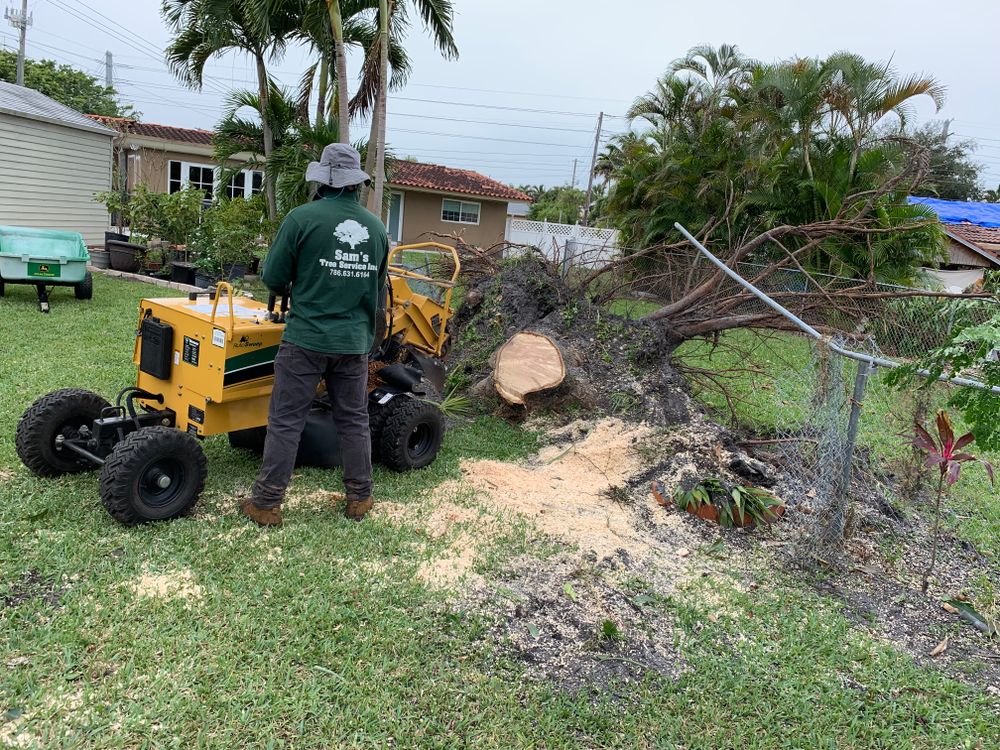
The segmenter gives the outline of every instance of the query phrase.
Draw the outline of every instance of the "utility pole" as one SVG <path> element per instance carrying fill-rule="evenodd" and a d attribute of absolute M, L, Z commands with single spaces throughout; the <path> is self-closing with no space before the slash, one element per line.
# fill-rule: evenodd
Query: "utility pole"
<path fill-rule="evenodd" d="M 942 131 L 942 139 L 946 141 L 950 135 L 950 125 L 952 121 L 951 119 L 946 119 L 943 124 Z"/>
<path fill-rule="evenodd" d="M 32 24 L 32 16 L 28 12 L 28 0 L 22 0 L 21 10 L 19 12 L 14 8 L 8 7 L 4 15 L 12 27 L 19 30 L 19 50 L 17 59 L 16 74 L 16 83 L 20 86 L 24 86 L 24 72 L 27 28 Z"/>
<path fill-rule="evenodd" d="M 576 176 L 577 169 L 578 159 L 574 158 L 573 163 L 573 170 L 572 174 L 571 187 L 575 188 Z"/>
<path fill-rule="evenodd" d="M 106 51 L 105 62 L 105 82 L 107 88 L 113 88 L 113 57 L 111 51 Z"/>
<path fill-rule="evenodd" d="M 589 176 L 584 209 L 583 225 L 588 227 L 588 222 L 590 209 L 593 183 L 597 157 L 601 134 L 604 114 L 602 110 L 599 115 L 593 150 L 592 161 Z"/>

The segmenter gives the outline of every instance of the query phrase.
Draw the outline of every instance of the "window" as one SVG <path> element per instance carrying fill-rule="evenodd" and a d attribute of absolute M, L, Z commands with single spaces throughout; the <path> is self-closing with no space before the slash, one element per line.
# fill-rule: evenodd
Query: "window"
<path fill-rule="evenodd" d="M 226 196 L 231 199 L 238 197 L 243 197 L 245 194 L 246 185 L 245 187 L 246 177 L 245 172 L 240 172 L 234 175 L 233 175 L 226 189 Z"/>
<path fill-rule="evenodd" d="M 262 192 L 263 184 L 263 172 L 254 170 L 244 170 L 232 176 L 226 190 L 227 197 L 231 199 L 238 197 L 250 198 L 251 196 Z"/>
<path fill-rule="evenodd" d="M 194 187 L 202 190 L 208 200 L 214 196 L 215 183 L 219 177 L 219 170 L 216 166 L 170 160 L 168 167 L 168 192 L 172 194 L 188 187 Z M 263 171 L 245 169 L 233 175 L 223 192 L 226 198 L 244 197 L 248 198 L 263 191 Z"/>
<path fill-rule="evenodd" d="M 208 165 L 176 161 L 170 160 L 168 167 L 168 192 L 172 194 L 188 187 L 194 187 L 202 190 L 207 198 L 211 199 L 214 193 L 215 173 L 215 167 Z"/>
<path fill-rule="evenodd" d="M 448 222 L 453 222 L 473 224 L 479 224 L 480 210 L 480 204 L 475 202 L 470 202 L 448 199 L 444 199 L 442 205 L 441 220 Z"/>

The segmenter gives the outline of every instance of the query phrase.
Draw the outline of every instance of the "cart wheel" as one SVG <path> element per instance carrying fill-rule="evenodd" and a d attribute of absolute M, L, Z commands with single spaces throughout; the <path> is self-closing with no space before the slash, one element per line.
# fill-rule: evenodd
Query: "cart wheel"
<path fill-rule="evenodd" d="M 1 279 L 0 282 L 0 297 L 4 296 L 5 289 L 4 288 L 4 283 Z"/>
<path fill-rule="evenodd" d="M 74 286 L 74 293 L 77 300 L 90 300 L 93 296 L 93 278 L 91 272 L 87 271 L 82 282 L 79 283 Z"/>
<path fill-rule="evenodd" d="M 115 446 L 108 456 L 101 472 L 99 486 L 102 501 L 111 516 L 121 523 L 129 526 L 150 521 L 171 519 L 185 514 L 193 507 L 204 487 L 207 471 L 207 461 L 201 446 L 193 436 L 174 428 L 153 425 L 133 432 Z"/>
<path fill-rule="evenodd" d="M 263 453 L 267 430 L 266 426 L 258 427 L 229 432 L 228 437 L 230 446 L 234 449 L 250 451 L 259 455 Z"/>
<path fill-rule="evenodd" d="M 440 448 L 444 431 L 444 423 L 440 410 L 432 403 L 400 395 L 388 404 L 394 407 L 386 419 L 379 442 L 380 461 L 389 468 L 399 472 L 425 467 L 434 461 Z"/>
<path fill-rule="evenodd" d="M 26 467 L 38 476 L 49 477 L 70 473 L 75 473 L 95 468 L 93 464 L 67 449 L 57 446 L 57 438 L 75 438 L 81 426 L 90 426 L 110 404 L 100 395 L 81 389 L 60 389 L 38 399 L 24 412 L 17 425 L 15 436 L 15 446 L 18 455 Z"/>

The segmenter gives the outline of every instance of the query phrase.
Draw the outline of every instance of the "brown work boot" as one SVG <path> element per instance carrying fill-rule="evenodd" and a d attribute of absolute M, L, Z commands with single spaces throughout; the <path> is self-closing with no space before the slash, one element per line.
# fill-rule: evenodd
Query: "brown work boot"
<path fill-rule="evenodd" d="M 253 521 L 258 525 L 267 527 L 272 526 L 278 527 L 282 525 L 282 515 L 280 506 L 264 509 L 257 507 L 250 498 L 243 500 L 240 504 L 240 510 L 243 515 Z"/>
<path fill-rule="evenodd" d="M 374 503 L 374 498 L 371 496 L 364 500 L 348 500 L 346 505 L 345 514 L 347 518 L 358 521 L 362 520 L 372 508 Z"/>

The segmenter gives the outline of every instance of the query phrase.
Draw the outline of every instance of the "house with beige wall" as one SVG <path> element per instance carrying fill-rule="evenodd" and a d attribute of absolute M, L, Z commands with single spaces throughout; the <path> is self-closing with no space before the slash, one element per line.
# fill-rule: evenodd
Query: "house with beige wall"
<path fill-rule="evenodd" d="M 383 217 L 393 241 L 407 244 L 430 240 L 457 241 L 487 248 L 504 240 L 509 202 L 530 202 L 528 196 L 502 183 L 470 170 L 405 160 L 394 161 L 388 184 L 388 206 Z M 220 168 L 213 158 L 212 131 L 166 126 L 127 119 L 89 115 L 92 119 L 119 132 L 115 147 L 118 169 L 127 176 L 127 189 L 144 182 L 153 191 L 173 193 L 190 185 L 202 189 L 208 200 L 216 197 Z M 240 154 L 225 166 L 240 170 L 226 183 L 224 197 L 250 196 L 263 190 L 263 171 L 254 167 L 252 154 Z"/>
<path fill-rule="evenodd" d="M 153 191 L 172 193 L 191 186 L 203 189 L 207 199 L 215 198 L 220 168 L 214 157 L 211 131 L 139 122 L 129 119 L 88 115 L 92 119 L 118 131 L 120 135 L 116 143 L 117 168 L 127 176 L 127 189 L 132 190 L 137 184 L 144 183 Z M 234 169 L 245 167 L 232 176 L 225 187 L 226 197 L 249 197 L 263 190 L 263 172 L 248 165 L 254 157 L 246 152 L 225 165 Z"/>
<path fill-rule="evenodd" d="M 511 187 L 473 171 L 414 161 L 400 160 L 394 163 L 388 184 L 389 204 L 384 219 L 391 238 L 405 244 L 434 240 L 451 242 L 452 237 L 474 246 L 488 247 L 504 241 L 509 201 L 530 201 L 529 197 Z"/>

